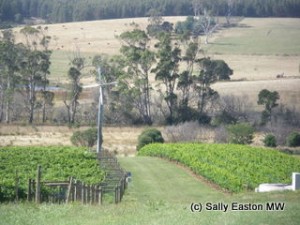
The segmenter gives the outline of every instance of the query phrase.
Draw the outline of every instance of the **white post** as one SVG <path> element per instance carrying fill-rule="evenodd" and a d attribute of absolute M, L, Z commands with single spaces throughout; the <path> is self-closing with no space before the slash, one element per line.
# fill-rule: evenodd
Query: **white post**
<path fill-rule="evenodd" d="M 99 153 L 100 152 L 102 148 L 103 138 L 102 132 L 103 116 L 103 93 L 102 80 L 101 69 L 99 66 L 98 70 L 99 78 L 100 87 L 99 85 L 99 99 L 98 116 L 98 129 L 97 146 L 97 153 Z"/>
<path fill-rule="evenodd" d="M 295 190 L 300 190 L 300 173 L 295 172 L 293 173 L 292 174 L 292 188 L 295 192 Z"/>

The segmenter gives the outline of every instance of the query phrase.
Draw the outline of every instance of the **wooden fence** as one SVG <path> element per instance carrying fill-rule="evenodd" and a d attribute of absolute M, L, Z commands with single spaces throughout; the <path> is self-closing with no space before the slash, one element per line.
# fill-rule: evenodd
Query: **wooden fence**
<path fill-rule="evenodd" d="M 127 172 L 124 171 L 121 167 L 116 157 L 111 153 L 105 150 L 104 150 L 99 153 L 98 154 L 98 159 L 101 166 L 106 173 L 106 177 L 103 183 L 102 184 L 103 193 L 110 193 L 114 194 L 114 201 L 117 205 L 122 199 L 124 194 L 127 187 Z"/>
<path fill-rule="evenodd" d="M 98 158 L 100 165 L 104 170 L 106 174 L 105 181 L 96 185 L 88 185 L 79 180 L 75 179 L 71 177 L 66 181 L 41 181 L 42 174 L 41 166 L 38 166 L 37 171 L 36 179 L 28 179 L 27 201 L 34 201 L 37 203 L 45 202 L 60 203 L 67 203 L 76 201 L 85 204 L 103 204 L 103 199 L 105 194 L 109 194 L 114 195 L 114 203 L 116 204 L 120 203 L 127 187 L 127 174 L 121 167 L 118 162 L 116 157 L 107 151 L 103 151 L 98 154 Z"/>
<path fill-rule="evenodd" d="M 28 184 L 27 201 L 34 201 L 37 203 L 45 202 L 58 203 L 68 203 L 76 201 L 85 204 L 102 204 L 103 198 L 103 194 L 102 189 L 100 185 L 89 185 L 85 184 L 79 180 L 77 180 L 71 177 L 68 181 L 40 181 L 39 179 L 35 180 L 29 179 Z"/>

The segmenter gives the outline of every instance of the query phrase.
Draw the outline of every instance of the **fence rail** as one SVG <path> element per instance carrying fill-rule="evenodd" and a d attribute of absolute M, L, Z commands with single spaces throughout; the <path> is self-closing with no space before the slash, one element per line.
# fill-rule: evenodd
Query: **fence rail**
<path fill-rule="evenodd" d="M 71 177 L 66 181 L 41 181 L 42 173 L 41 166 L 38 166 L 37 171 L 36 179 L 28 179 L 27 201 L 34 201 L 37 203 L 45 202 L 60 203 L 67 203 L 76 201 L 85 204 L 103 204 L 103 199 L 105 194 L 110 194 L 114 195 L 114 203 L 120 203 L 127 187 L 127 173 L 123 170 L 118 162 L 117 158 L 112 154 L 107 151 L 103 151 L 98 154 L 98 158 L 100 166 L 102 167 L 106 174 L 106 178 L 103 182 L 96 185 L 88 185 L 81 181 Z"/>
<path fill-rule="evenodd" d="M 118 161 L 116 157 L 111 153 L 105 150 L 104 150 L 99 153 L 98 152 L 98 157 L 100 165 L 104 170 L 106 173 L 106 177 L 102 185 L 104 193 L 110 193 L 114 194 L 114 201 L 117 205 L 122 199 L 124 194 L 127 187 L 127 172 L 123 170 Z"/>

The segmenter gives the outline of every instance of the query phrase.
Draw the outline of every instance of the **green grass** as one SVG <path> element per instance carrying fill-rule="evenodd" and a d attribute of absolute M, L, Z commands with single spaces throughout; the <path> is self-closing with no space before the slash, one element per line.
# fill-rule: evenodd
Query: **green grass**
<path fill-rule="evenodd" d="M 254 19 L 250 19 L 245 19 L 240 22 L 239 26 L 225 31 L 226 35 L 222 35 L 205 48 L 209 53 L 245 55 L 300 55 L 300 19 L 279 19 L 275 18 L 269 19 Z"/>
<path fill-rule="evenodd" d="M 180 225 L 185 224 L 200 225 L 226 225 L 224 224 L 237 225 L 243 224 L 252 225 L 262 224 L 277 225 L 286 224 L 293 225 L 297 225 L 300 218 L 299 212 L 300 208 L 300 192 L 248 193 L 229 195 L 213 189 L 208 185 L 191 176 L 190 173 L 174 164 L 159 159 L 146 157 L 120 158 L 121 165 L 127 170 L 132 172 L 132 179 L 122 203 L 118 205 L 92 206 L 75 204 L 65 205 L 48 205 L 44 204 L 40 205 L 28 204 L 4 204 L 0 205 L 0 225 L 33 225 L 37 224 L 50 225 L 99 225 L 103 224 L 108 225 L 112 224 L 123 225 Z M 286 203 L 285 211 L 279 212 L 271 212 L 261 211 L 257 212 L 241 211 L 218 212 L 204 211 L 201 213 L 191 213 L 189 205 L 193 202 L 198 202 L 204 204 L 207 202 L 223 202 L 231 204 L 233 201 L 248 203 L 282 202 Z"/>
<path fill-rule="evenodd" d="M 207 184 L 200 182 L 189 173 L 176 165 L 161 159 L 142 157 L 135 158 L 120 158 L 121 164 L 126 170 L 132 172 L 132 178 L 134 182 L 130 183 L 130 187 L 126 197 L 130 199 L 131 195 L 134 201 L 143 203 L 148 201 L 152 201 L 156 202 L 161 201 L 175 203 L 189 203 L 198 199 L 209 198 L 217 200 L 224 197 L 224 194 L 211 188 Z"/>

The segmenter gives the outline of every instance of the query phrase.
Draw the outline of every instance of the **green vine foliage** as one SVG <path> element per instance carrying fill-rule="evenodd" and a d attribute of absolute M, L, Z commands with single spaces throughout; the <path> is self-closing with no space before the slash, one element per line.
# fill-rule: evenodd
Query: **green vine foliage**
<path fill-rule="evenodd" d="M 146 156 L 162 157 L 174 161 L 179 162 L 189 167 L 194 172 L 205 177 L 209 180 L 217 184 L 221 187 L 231 192 L 240 192 L 250 190 L 255 190 L 253 189 L 262 183 L 291 183 L 291 178 L 292 172 L 300 171 L 300 160 L 296 158 L 274 150 L 248 146 L 232 144 L 193 144 L 189 143 L 179 144 L 158 144 L 156 143 L 145 146 L 139 151 L 139 155 Z"/>
<path fill-rule="evenodd" d="M 4 147 L 0 149 L 0 201 L 13 201 L 15 198 L 15 191 L 16 179 L 18 176 L 19 182 L 19 199 L 24 199 L 27 194 L 27 189 L 28 179 L 35 179 L 36 177 L 37 166 L 41 164 L 42 170 L 42 181 L 58 181 L 67 180 L 71 176 L 88 184 L 99 184 L 104 178 L 104 172 L 100 167 L 95 154 L 87 151 L 86 148 L 66 147 Z"/>

